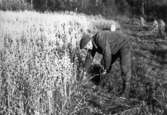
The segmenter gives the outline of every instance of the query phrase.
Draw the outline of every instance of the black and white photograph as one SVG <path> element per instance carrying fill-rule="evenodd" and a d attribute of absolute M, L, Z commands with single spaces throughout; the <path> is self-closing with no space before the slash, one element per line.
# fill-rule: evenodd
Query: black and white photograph
<path fill-rule="evenodd" d="M 0 115 L 167 115 L 167 0 L 0 0 Z"/>

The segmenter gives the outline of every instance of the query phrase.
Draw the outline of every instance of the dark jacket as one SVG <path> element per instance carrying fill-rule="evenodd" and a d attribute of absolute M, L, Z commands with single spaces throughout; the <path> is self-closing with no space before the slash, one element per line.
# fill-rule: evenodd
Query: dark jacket
<path fill-rule="evenodd" d="M 93 36 L 92 40 L 93 44 L 93 49 L 88 51 L 87 58 L 86 56 L 85 66 L 86 70 L 89 68 L 93 60 L 93 56 L 94 57 L 96 52 L 97 52 L 103 55 L 104 63 L 104 68 L 108 71 L 109 71 L 111 64 L 112 59 L 112 55 L 116 54 L 121 48 L 122 47 L 129 41 L 128 37 L 124 34 L 119 32 L 103 31 L 97 33 Z"/>

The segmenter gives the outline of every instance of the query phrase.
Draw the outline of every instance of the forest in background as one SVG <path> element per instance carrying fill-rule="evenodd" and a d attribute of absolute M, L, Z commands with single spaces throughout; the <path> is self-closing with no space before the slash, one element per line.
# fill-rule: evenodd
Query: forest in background
<path fill-rule="evenodd" d="M 104 16 L 122 15 L 135 16 L 142 16 L 147 19 L 150 20 L 160 18 L 166 21 L 167 23 L 167 0 L 120 0 L 0 0 L 0 9 L 3 10 L 30 10 L 43 11 L 41 12 L 48 11 L 68 11 L 83 12 L 89 14 L 101 14 Z"/>

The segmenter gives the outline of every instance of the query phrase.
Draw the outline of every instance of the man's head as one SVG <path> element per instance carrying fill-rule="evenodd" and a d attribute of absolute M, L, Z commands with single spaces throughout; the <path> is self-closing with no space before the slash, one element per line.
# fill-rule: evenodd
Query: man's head
<path fill-rule="evenodd" d="M 92 49 L 93 47 L 92 41 L 90 36 L 86 34 L 83 34 L 83 35 L 80 41 L 80 49 Z"/>

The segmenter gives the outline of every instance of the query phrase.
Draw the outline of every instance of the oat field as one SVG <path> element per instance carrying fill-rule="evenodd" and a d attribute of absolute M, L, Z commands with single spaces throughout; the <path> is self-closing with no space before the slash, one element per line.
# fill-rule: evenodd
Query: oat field
<path fill-rule="evenodd" d="M 22 12 L 0 11 L 0 89 L 0 114 L 5 115 L 93 115 L 108 115 L 112 114 L 117 115 L 159 115 L 167 113 L 166 106 L 167 101 L 166 92 L 166 70 L 165 66 L 154 60 L 161 59 L 157 53 L 151 53 L 142 49 L 141 47 L 148 46 L 152 48 L 158 47 L 153 38 L 151 45 L 147 37 L 138 35 L 142 31 L 132 30 L 137 27 L 130 27 L 128 24 L 127 28 L 133 33 L 132 37 L 133 53 L 133 75 L 131 93 L 132 100 L 122 100 L 115 94 L 120 87 L 120 76 L 119 67 L 117 63 L 114 66 L 112 77 L 103 79 L 99 86 L 94 85 L 93 83 L 85 80 L 86 76 L 83 76 L 83 65 L 85 54 L 79 50 L 79 40 L 81 39 L 83 32 L 92 35 L 102 26 L 116 24 L 115 21 L 106 19 L 101 16 L 88 16 L 84 14 L 77 14 L 72 12 L 58 13 L 42 13 L 26 11 Z M 99 70 L 98 66 L 93 68 Z M 153 66 L 149 66 L 150 62 Z M 145 53 L 147 58 L 144 57 Z M 156 64 L 159 67 L 155 67 Z"/>
<path fill-rule="evenodd" d="M 21 115 L 26 114 L 33 114 L 37 113 L 42 114 L 49 114 L 53 113 L 62 115 L 71 114 L 75 114 L 78 110 L 81 103 L 86 104 L 82 102 L 84 97 L 79 90 L 77 85 L 77 81 L 79 74 L 80 70 L 79 65 L 81 60 L 77 59 L 77 52 L 79 53 L 78 47 L 78 43 L 81 37 L 83 32 L 87 32 L 88 28 L 91 30 L 92 24 L 99 23 L 97 18 L 104 22 L 108 21 L 100 17 L 87 16 L 83 14 L 78 15 L 73 13 L 45 13 L 45 14 L 34 12 L 9 12 L 11 11 L 6 12 L 0 11 L 0 42 L 0 49 L 1 53 L 0 66 L 0 70 L 1 74 L 0 81 L 1 90 L 0 97 L 0 113 L 8 115 L 11 114 L 17 114 Z M 78 99 L 72 100 L 75 95 L 80 97 Z M 55 92 L 56 94 L 52 93 Z"/>

